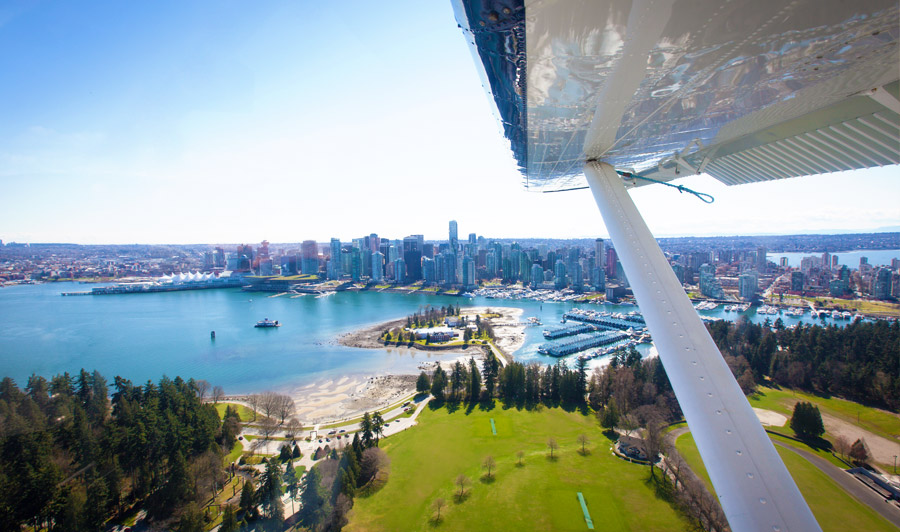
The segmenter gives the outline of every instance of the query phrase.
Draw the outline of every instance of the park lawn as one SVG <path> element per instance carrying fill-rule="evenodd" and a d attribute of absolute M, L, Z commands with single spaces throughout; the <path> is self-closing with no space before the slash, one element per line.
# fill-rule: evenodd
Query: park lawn
<path fill-rule="evenodd" d="M 897 530 L 889 523 L 871 509 L 848 494 L 828 476 L 802 457 L 787 449 L 775 447 L 824 532 L 848 530 L 847 524 L 851 522 L 854 530 L 883 531 Z M 676 446 L 693 471 L 706 481 L 712 491 L 711 483 L 691 434 L 687 433 L 678 438 Z"/>
<path fill-rule="evenodd" d="M 691 432 L 687 432 L 676 439 L 676 448 L 682 457 L 696 475 L 704 481 L 711 493 L 716 494 L 707 471 L 697 448 Z"/>
<path fill-rule="evenodd" d="M 248 421 L 254 418 L 253 410 L 244 405 L 236 403 L 219 402 L 214 405 L 221 420 L 224 418 L 226 407 L 230 405 L 232 409 L 237 408 L 238 414 L 242 422 Z"/>
<path fill-rule="evenodd" d="M 465 406 L 451 413 L 446 408 L 426 409 L 419 415 L 419 426 L 382 440 L 382 446 L 391 458 L 389 482 L 372 496 L 356 498 L 347 531 L 429 530 L 438 527 L 443 530 L 585 530 L 586 526 L 576 493 L 582 491 L 596 528 L 604 530 L 690 530 L 690 522 L 663 498 L 657 497 L 647 467 L 629 463 L 614 457 L 610 451 L 611 443 L 602 433 L 594 417 L 552 408 L 531 411 L 503 408 L 499 405 L 488 411 L 476 408 L 467 414 Z M 461 472 L 471 479 L 465 499 L 457 502 L 455 479 Z M 483 479 L 482 461 L 491 454 L 497 463 L 492 480 Z M 441 523 L 433 523 L 432 504 L 438 497 L 446 500 Z M 582 457 L 577 438 L 582 433 L 589 437 L 588 454 Z M 547 439 L 553 435 L 559 446 L 552 461 L 548 457 Z M 522 468 L 517 466 L 516 452 L 525 452 Z M 498 436 L 492 436 L 490 418 L 495 420 Z"/>
<path fill-rule="evenodd" d="M 900 417 L 894 414 L 877 408 L 869 407 L 847 400 L 836 397 L 823 397 L 788 389 L 777 389 L 760 386 L 758 393 L 749 397 L 751 405 L 755 407 L 768 409 L 782 413 L 790 418 L 795 403 L 802 400 L 815 404 L 823 414 L 828 414 L 861 427 L 873 433 L 889 439 L 896 439 L 900 433 Z"/>
<path fill-rule="evenodd" d="M 234 462 L 239 459 L 243 451 L 243 444 L 239 441 L 235 441 L 235 442 L 230 452 L 226 455 L 224 460 L 226 467 L 231 465 Z"/>

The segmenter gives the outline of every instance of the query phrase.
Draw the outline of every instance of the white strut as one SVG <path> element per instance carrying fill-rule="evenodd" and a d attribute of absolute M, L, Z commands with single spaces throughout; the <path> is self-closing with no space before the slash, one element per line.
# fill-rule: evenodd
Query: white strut
<path fill-rule="evenodd" d="M 653 339 L 731 528 L 736 532 L 755 531 L 821 531 L 820 527 L 690 301 L 613 167 L 605 163 L 590 161 L 585 166 L 586 177 Z"/>

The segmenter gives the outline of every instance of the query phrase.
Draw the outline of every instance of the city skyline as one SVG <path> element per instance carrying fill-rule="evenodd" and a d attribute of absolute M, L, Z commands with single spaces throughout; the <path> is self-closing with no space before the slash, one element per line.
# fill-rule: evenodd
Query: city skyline
<path fill-rule="evenodd" d="M 428 240 L 444 236 L 446 219 L 457 219 L 465 235 L 470 227 L 497 238 L 555 238 L 609 236 L 588 190 L 543 195 L 527 191 L 482 90 L 469 52 L 454 23 L 450 4 L 374 6 L 359 2 L 337 13 L 324 6 L 273 4 L 266 12 L 219 4 L 213 17 L 205 5 L 117 6 L 113 9 L 51 4 L 23 5 L 0 14 L 0 65 L 15 82 L 0 87 L 0 179 L 5 194 L 0 211 L 0 240 L 96 244 L 290 241 L 307 238 L 326 243 L 333 234 L 404 234 L 412 219 Z M 900 182 L 896 166 L 732 187 L 705 176 L 688 177 L 677 182 L 717 198 L 711 206 L 665 187 L 649 186 L 632 192 L 636 202 L 656 236 L 894 231 L 900 224 Z"/>

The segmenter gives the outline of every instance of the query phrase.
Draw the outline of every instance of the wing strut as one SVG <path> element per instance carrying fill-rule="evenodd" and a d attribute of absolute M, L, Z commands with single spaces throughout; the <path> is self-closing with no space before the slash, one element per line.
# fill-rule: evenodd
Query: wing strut
<path fill-rule="evenodd" d="M 766 434 L 715 344 L 696 312 L 614 168 L 606 163 L 590 161 L 585 164 L 585 175 L 652 336 L 730 525 L 735 532 L 754 531 L 817 531 L 821 530 L 803 497 Z"/>

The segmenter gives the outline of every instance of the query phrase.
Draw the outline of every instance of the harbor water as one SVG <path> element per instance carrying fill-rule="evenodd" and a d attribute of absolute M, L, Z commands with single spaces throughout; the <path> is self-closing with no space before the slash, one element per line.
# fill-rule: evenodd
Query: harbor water
<path fill-rule="evenodd" d="M 60 297 L 61 292 L 85 291 L 86 286 L 74 283 L 51 283 L 0 288 L 0 374 L 14 378 L 23 387 L 32 373 L 48 377 L 64 372 L 77 373 L 81 368 L 100 371 L 110 382 L 117 374 L 138 384 L 164 376 L 202 379 L 223 387 L 228 395 L 297 386 L 345 375 L 373 375 L 393 373 L 417 373 L 420 365 L 448 356 L 411 349 L 360 349 L 341 346 L 335 341 L 337 336 L 385 321 L 402 318 L 429 305 L 437 307 L 448 305 L 523 308 L 523 320 L 537 316 L 544 325 L 525 327 L 525 344 L 514 354 L 516 361 L 553 364 L 558 360 L 538 353 L 538 347 L 545 342 L 542 329 L 559 325 L 563 314 L 575 307 L 626 313 L 638 309 L 632 305 L 599 305 L 586 303 L 550 302 L 371 292 L 341 292 L 327 298 L 272 296 L 265 293 L 251 293 L 232 288 L 160 293 L 73 297 Z M 716 308 L 701 315 L 736 320 L 738 313 Z M 255 328 L 254 324 L 265 318 L 280 321 L 281 328 Z M 745 313 L 753 322 L 774 321 L 778 316 L 758 316 L 752 309 Z M 801 319 L 781 315 L 786 325 L 814 321 L 808 314 Z M 649 345 L 643 344 L 639 349 L 646 355 Z M 606 362 L 593 359 L 592 366 Z M 563 358 L 572 366 L 572 356 Z"/>

